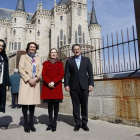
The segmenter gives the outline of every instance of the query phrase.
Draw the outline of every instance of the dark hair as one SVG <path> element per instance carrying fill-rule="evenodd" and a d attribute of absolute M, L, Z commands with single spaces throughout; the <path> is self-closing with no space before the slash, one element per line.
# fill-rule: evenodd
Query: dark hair
<path fill-rule="evenodd" d="M 27 44 L 26 51 L 28 53 L 30 45 L 33 44 L 36 46 L 36 50 L 38 50 L 38 45 L 34 42 L 30 42 Z"/>
<path fill-rule="evenodd" d="M 6 44 L 4 40 L 0 39 L 0 42 L 3 42 L 4 45 L 3 50 L 1 53 L 1 54 L 5 54 L 6 53 L 5 48 L 6 50 Z"/>
<path fill-rule="evenodd" d="M 75 46 L 79 46 L 80 50 L 81 48 L 82 47 L 78 44 L 74 44 L 73 46 L 72 44 L 72 49 L 73 51 Z"/>

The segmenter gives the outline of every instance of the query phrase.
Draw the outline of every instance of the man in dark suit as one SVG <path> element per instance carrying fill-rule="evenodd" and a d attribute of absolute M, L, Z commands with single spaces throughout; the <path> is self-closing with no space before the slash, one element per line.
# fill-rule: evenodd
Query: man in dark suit
<path fill-rule="evenodd" d="M 89 58 L 81 56 L 81 49 L 79 44 L 75 44 L 72 46 L 72 50 L 74 54 L 74 57 L 71 58 L 66 61 L 65 70 L 64 82 L 65 86 L 65 90 L 68 92 L 70 92 L 70 95 L 72 100 L 73 108 L 73 115 L 75 120 L 75 124 L 74 131 L 78 131 L 79 130 L 81 126 L 81 122 L 82 122 L 82 126 L 83 130 L 88 131 L 89 131 L 89 129 L 87 125 L 88 119 L 88 101 L 89 91 L 90 93 L 93 89 L 94 84 L 93 75 L 92 65 Z M 81 106 L 81 113 L 82 119 L 81 121 L 80 115 L 80 104 Z"/>

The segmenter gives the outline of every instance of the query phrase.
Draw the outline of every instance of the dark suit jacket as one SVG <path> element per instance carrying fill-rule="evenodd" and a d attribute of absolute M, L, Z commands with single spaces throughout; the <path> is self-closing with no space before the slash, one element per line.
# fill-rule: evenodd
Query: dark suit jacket
<path fill-rule="evenodd" d="M 77 87 L 77 86 L 79 82 L 83 90 L 84 89 L 88 89 L 89 85 L 90 85 L 94 86 L 93 73 L 92 65 L 90 59 L 86 57 L 83 57 L 82 55 L 81 60 L 80 69 L 78 70 L 75 60 L 75 57 L 73 57 L 67 60 L 66 63 L 65 68 L 65 72 L 64 81 L 65 87 L 68 86 L 69 86 L 71 90 L 75 90 Z"/>

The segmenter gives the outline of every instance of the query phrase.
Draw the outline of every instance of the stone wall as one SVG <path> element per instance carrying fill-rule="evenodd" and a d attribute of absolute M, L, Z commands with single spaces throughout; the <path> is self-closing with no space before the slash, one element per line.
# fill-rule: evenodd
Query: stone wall
<path fill-rule="evenodd" d="M 113 79 L 103 80 L 95 80 L 95 86 L 93 92 L 90 93 L 89 100 L 89 117 L 92 118 L 97 118 L 108 121 L 117 123 L 117 121 L 125 124 L 134 125 L 139 125 L 140 115 L 140 77 L 136 77 L 136 78 Z M 70 97 L 68 93 L 63 90 L 64 92 L 64 98 L 63 102 L 60 106 L 60 112 L 63 113 L 72 114 L 72 105 Z"/>
<path fill-rule="evenodd" d="M 93 92 L 90 93 L 89 98 L 89 117 L 92 118 L 96 118 L 116 123 L 120 122 L 126 124 L 139 126 L 140 124 L 139 122 L 140 118 L 140 77 L 136 77 L 134 78 L 114 79 L 102 80 L 104 79 L 99 80 L 95 80 L 95 86 Z M 63 86 L 64 96 L 63 103 L 60 104 L 60 111 L 61 113 L 72 114 L 72 106 L 71 99 L 69 93 L 65 91 Z M 41 103 L 40 107 L 47 108 L 47 104 L 46 104 Z M 8 101 L 10 101 L 10 91 L 7 97 Z"/>

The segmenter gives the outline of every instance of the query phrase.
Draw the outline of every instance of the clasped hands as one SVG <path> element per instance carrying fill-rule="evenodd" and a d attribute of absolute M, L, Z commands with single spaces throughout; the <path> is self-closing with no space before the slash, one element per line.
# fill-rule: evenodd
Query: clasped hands
<path fill-rule="evenodd" d="M 36 78 L 32 79 L 29 80 L 29 83 L 31 87 L 35 87 L 36 85 L 36 83 L 38 80 L 37 76 Z"/>
<path fill-rule="evenodd" d="M 53 81 L 51 82 L 47 85 L 51 88 L 56 88 L 54 87 L 55 83 Z"/>

